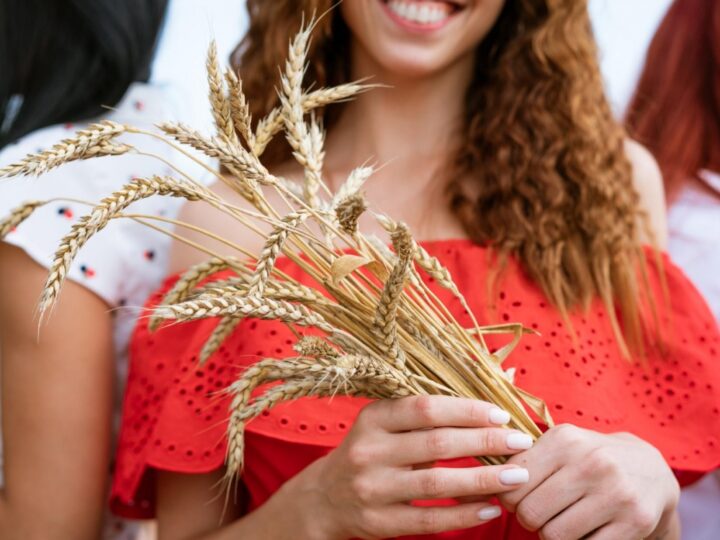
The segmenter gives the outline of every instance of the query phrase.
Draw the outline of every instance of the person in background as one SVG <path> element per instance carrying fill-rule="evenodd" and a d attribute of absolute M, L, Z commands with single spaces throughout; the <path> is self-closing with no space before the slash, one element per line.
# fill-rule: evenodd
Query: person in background
<path fill-rule="evenodd" d="M 383 87 L 322 112 L 321 121 L 328 130 L 324 174 L 335 191 L 354 167 L 370 158 L 384 165 L 363 187 L 370 205 L 407 224 L 425 248 L 447 266 L 481 323 L 515 320 L 534 327 L 543 335 L 523 341 L 523 349 L 507 360 L 519 386 L 545 399 L 557 424 L 536 441 L 501 427 L 509 416 L 485 402 L 437 396 L 371 402 L 360 398 L 300 399 L 271 409 L 247 425 L 244 442 L 245 462 L 236 499 L 219 497 L 216 489 L 224 474 L 229 399 L 221 391 L 262 358 L 292 356 L 293 331 L 277 321 L 244 320 L 216 354 L 198 366 L 198 352 L 218 322 L 212 319 L 167 325 L 152 333 L 142 318 L 135 333 L 111 503 L 116 511 L 129 516 L 156 516 L 162 540 L 260 538 L 327 539 L 408 537 L 468 539 L 591 538 L 595 540 L 679 538 L 676 473 L 713 470 L 720 462 L 720 368 L 711 356 L 720 339 L 706 304 L 681 272 L 663 255 L 662 272 L 654 262 L 665 241 L 665 213 L 662 184 L 655 162 L 613 118 L 604 95 L 585 2 L 576 0 L 344 0 L 333 10 L 332 0 L 249 0 L 249 31 L 234 59 L 255 120 L 263 117 L 279 100 L 273 89 L 290 40 L 311 13 L 327 13 L 314 30 L 305 83 L 316 88 L 368 77 Z M 264 239 L 198 204 L 188 204 L 181 217 L 257 254 Z M 303 176 L 281 137 L 263 156 L 272 173 L 300 182 Z M 171 272 L 181 272 L 207 257 L 178 241 L 171 257 Z M 638 298 L 651 299 L 664 329 L 668 318 L 683 329 L 682 335 L 657 328 Z M 488 288 L 494 254 L 505 256 L 506 265 L 494 289 Z M 277 268 L 309 285 L 298 265 L 281 256 Z M 479 467 L 473 456 L 511 455 L 506 465 Z M 250 206 L 221 182 L 215 189 L 232 204 Z M 149 307 L 159 303 L 177 275 L 150 298 Z M 447 303 L 462 325 L 470 322 L 457 304 Z M 382 234 L 371 219 L 362 225 L 366 234 Z M 710 384 L 706 392 L 688 393 L 689 385 Z M 225 245 L 206 246 L 223 255 L 233 253 Z M 265 191 L 273 206 L 283 204 L 271 190 Z M 427 283 L 443 300 L 449 297 L 435 284 Z M 665 302 L 662 275 L 673 297 Z M 189 238 L 207 245 L 205 237 L 191 232 Z"/>
<path fill-rule="evenodd" d="M 0 339 L 3 471 L 4 483 L 0 482 L 0 537 L 4 540 L 59 540 L 136 539 L 141 526 L 113 518 L 105 512 L 111 456 L 114 408 L 120 389 L 113 386 L 124 379 L 124 357 L 132 315 L 115 307 L 140 304 L 164 273 L 168 240 L 129 221 L 111 224 L 105 240 L 89 244 L 81 255 L 81 264 L 72 269 L 56 310 L 39 331 L 35 310 L 58 241 L 88 208 L 78 200 L 97 201 L 135 176 L 162 173 L 150 158 L 130 155 L 112 159 L 104 167 L 92 161 L 74 163 L 43 176 L 0 181 L 0 216 L 27 200 L 70 196 L 75 201 L 57 200 L 41 208 L 0 243 Z M 89 123 L 105 119 L 147 127 L 174 114 L 169 93 L 147 83 L 157 38 L 166 12 L 166 0 L 2 0 L 0 10 L 0 169 L 26 155 L 46 149 Z M 137 211 L 172 216 L 177 204 L 163 199 L 142 201 Z M 168 150 L 157 144 L 149 149 L 170 160 Z"/>
<path fill-rule="evenodd" d="M 663 174 L 668 203 L 669 251 L 675 260 L 693 280 L 708 301 L 716 319 L 720 320 L 720 180 L 720 3 L 713 0 L 675 0 L 658 29 L 649 48 L 645 65 L 627 113 L 626 122 L 630 134 L 645 145 L 657 159 Z M 690 540 L 710 540 L 720 537 L 720 478 L 717 472 L 685 491 L 681 499 L 684 537 Z"/>

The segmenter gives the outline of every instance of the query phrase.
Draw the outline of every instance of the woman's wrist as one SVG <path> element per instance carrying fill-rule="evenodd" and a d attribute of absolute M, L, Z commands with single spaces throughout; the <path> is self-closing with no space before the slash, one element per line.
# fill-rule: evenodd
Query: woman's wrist
<path fill-rule="evenodd" d="M 658 526 L 649 537 L 650 540 L 680 540 L 681 536 L 680 522 L 679 515 L 676 508 L 674 508 L 665 514 L 661 520 L 660 524 Z"/>
<path fill-rule="evenodd" d="M 291 538 L 301 540 L 326 540 L 341 537 L 338 533 L 339 529 L 334 522 L 332 511 L 327 506 L 323 490 L 319 481 L 321 475 L 319 462 L 315 462 L 298 475 L 292 478 L 281 487 L 262 507 L 265 521 L 272 524 L 274 538 Z"/>
<path fill-rule="evenodd" d="M 677 510 L 680 496 L 680 487 L 674 475 L 670 472 L 671 477 L 668 492 L 667 503 L 657 527 L 649 537 L 650 540 L 680 540 L 680 522 L 679 515 Z"/>

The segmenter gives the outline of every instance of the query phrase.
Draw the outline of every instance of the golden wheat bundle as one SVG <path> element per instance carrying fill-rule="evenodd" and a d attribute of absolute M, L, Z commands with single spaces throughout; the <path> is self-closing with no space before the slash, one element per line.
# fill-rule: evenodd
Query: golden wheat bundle
<path fill-rule="evenodd" d="M 138 151 L 114 139 L 128 132 L 159 138 L 191 158 L 193 150 L 218 160 L 228 173 L 216 176 L 255 207 L 252 212 L 234 206 L 181 171 L 174 177 L 139 178 L 104 199 L 74 226 L 57 250 L 39 307 L 42 315 L 53 306 L 72 261 L 87 240 L 113 219 L 135 219 L 164 231 L 157 223 L 167 219 L 124 213 L 136 201 L 154 195 L 181 197 L 225 214 L 260 234 L 259 225 L 272 225 L 259 255 L 235 246 L 236 256 L 221 255 L 199 244 L 192 244 L 212 258 L 186 271 L 152 314 L 151 330 L 165 320 L 185 321 L 216 316 L 220 321 L 200 354 L 201 363 L 211 356 L 240 323 L 247 318 L 279 320 L 290 326 L 299 337 L 294 358 L 266 359 L 247 369 L 227 391 L 232 395 L 228 431 L 227 478 L 234 478 L 243 464 L 243 434 L 246 423 L 278 402 L 309 396 L 357 395 L 378 399 L 433 393 L 491 401 L 511 413 L 510 427 L 537 437 L 540 433 L 528 411 L 552 425 L 543 403 L 514 386 L 511 375 L 501 365 L 527 330 L 519 324 L 479 327 L 447 269 L 415 241 L 406 226 L 386 216 L 373 214 L 391 238 L 391 247 L 358 229 L 358 218 L 369 210 L 361 189 L 373 169 L 359 166 L 333 195 L 323 179 L 324 132 L 311 113 L 312 109 L 349 98 L 368 89 L 363 83 L 306 92 L 302 86 L 311 25 L 302 28 L 291 42 L 279 92 L 281 105 L 254 126 L 239 79 L 231 70 L 222 76 L 214 45 L 208 56 L 209 96 L 218 133 L 208 137 L 182 124 L 160 124 L 158 134 L 107 122 L 94 125 L 41 154 L 33 155 L 0 171 L 2 176 L 39 174 L 69 161 Z M 305 171 L 303 182 L 297 184 L 271 174 L 259 159 L 270 140 L 283 131 L 295 158 Z M 462 327 L 422 280 L 422 272 L 451 292 L 471 315 L 473 328 Z M 30 215 L 44 201 L 34 201 L 20 207 L 0 224 L 0 234 L 5 235 Z M 279 256 L 287 257 L 319 286 L 307 287 L 275 267 Z M 507 345 L 491 354 L 482 336 L 502 333 L 512 336 Z M 202 284 L 220 270 L 231 270 L 231 278 Z M 269 204 L 268 189 L 279 193 L 283 208 Z M 301 328 L 319 329 L 320 335 L 302 337 Z M 267 383 L 280 381 L 259 395 L 252 393 Z M 208 231 L 199 230 L 211 240 L 224 240 Z M 190 242 L 177 233 L 166 231 L 180 241 Z M 498 463 L 501 458 L 484 458 L 487 463 Z"/>

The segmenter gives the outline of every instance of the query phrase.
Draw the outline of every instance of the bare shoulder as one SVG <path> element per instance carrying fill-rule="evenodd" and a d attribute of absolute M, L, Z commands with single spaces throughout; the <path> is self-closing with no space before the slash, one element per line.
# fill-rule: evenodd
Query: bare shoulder
<path fill-rule="evenodd" d="M 625 146 L 625 152 L 632 165 L 634 186 L 640 197 L 641 206 L 647 214 L 657 243 L 661 248 L 665 248 L 667 243 L 667 227 L 665 195 L 661 171 L 654 157 L 646 148 L 634 140 L 626 139 Z M 645 237 L 644 240 L 648 241 L 650 239 Z"/>
<path fill-rule="evenodd" d="M 171 250 L 169 272 L 174 273 L 181 272 L 196 264 L 207 260 L 214 255 L 243 257 L 238 247 L 251 253 L 259 252 L 264 242 L 264 237 L 255 230 L 243 225 L 235 218 L 201 201 L 185 203 L 178 216 L 178 221 L 189 226 L 177 226 L 174 232 L 188 242 L 174 240 Z M 258 213 L 255 208 L 225 182 L 219 180 L 208 187 L 224 201 L 232 205 L 242 213 Z M 285 204 L 278 195 L 267 189 L 264 195 L 272 207 L 281 208 Z M 279 167 L 274 173 L 290 178 L 295 176 L 293 167 Z M 264 233 L 270 230 L 270 226 L 264 226 L 255 219 L 249 218 L 254 227 Z M 196 244 L 212 252 L 211 254 L 190 244 Z M 213 239 L 211 235 L 215 235 L 224 241 Z"/>

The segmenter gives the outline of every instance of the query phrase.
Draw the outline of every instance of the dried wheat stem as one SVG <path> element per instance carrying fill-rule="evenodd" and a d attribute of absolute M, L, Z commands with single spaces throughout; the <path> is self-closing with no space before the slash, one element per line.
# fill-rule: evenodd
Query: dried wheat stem
<path fill-rule="evenodd" d="M 9 216 L 2 220 L 0 220 L 0 240 L 4 239 L 4 238 L 31 215 L 38 208 L 47 203 L 47 201 L 28 201 L 12 210 Z"/>
<path fill-rule="evenodd" d="M 10 177 L 20 175 L 33 175 L 38 176 L 65 163 L 105 155 L 120 155 L 132 150 L 130 146 L 110 142 L 117 137 L 127 131 L 127 126 L 106 120 L 102 122 L 90 125 L 86 128 L 77 132 L 74 137 L 65 139 L 48 150 L 29 155 L 18 162 L 0 169 L 0 177 Z"/>

